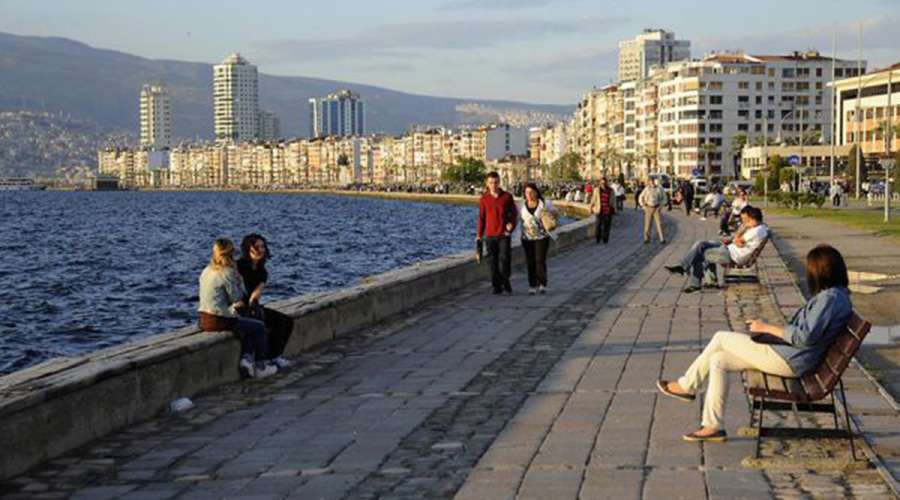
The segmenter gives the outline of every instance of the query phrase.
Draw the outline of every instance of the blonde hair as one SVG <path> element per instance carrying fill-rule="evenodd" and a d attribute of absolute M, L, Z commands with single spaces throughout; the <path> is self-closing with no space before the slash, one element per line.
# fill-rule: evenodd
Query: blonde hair
<path fill-rule="evenodd" d="M 233 255 L 235 250 L 235 244 L 230 240 L 225 238 L 220 238 L 214 242 L 210 264 L 213 268 L 221 270 L 228 267 L 235 268 L 235 263 Z"/>

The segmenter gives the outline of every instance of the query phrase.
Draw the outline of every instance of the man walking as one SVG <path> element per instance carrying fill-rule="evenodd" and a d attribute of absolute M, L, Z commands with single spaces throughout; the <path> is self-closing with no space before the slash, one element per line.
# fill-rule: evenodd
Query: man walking
<path fill-rule="evenodd" d="M 692 215 L 694 202 L 695 191 L 693 185 L 690 181 L 685 181 L 682 186 L 682 193 L 683 201 L 685 208 L 687 216 L 689 217 Z"/>
<path fill-rule="evenodd" d="M 487 250 L 492 279 L 493 293 L 498 295 L 504 292 L 513 293 L 510 281 L 511 271 L 511 234 L 515 229 L 517 221 L 517 208 L 512 195 L 506 192 L 500 188 L 500 179 L 498 173 L 492 172 L 487 175 L 486 180 L 487 191 L 483 195 L 480 202 L 479 216 L 477 224 L 477 241 L 481 242 L 484 238 L 484 246 Z"/>
<path fill-rule="evenodd" d="M 658 179 L 652 179 L 640 195 L 639 202 L 644 211 L 644 243 L 649 244 L 651 240 L 651 222 L 655 221 L 657 232 L 661 244 L 666 242 L 661 223 L 661 208 L 666 198 L 666 194 L 660 186 Z"/>

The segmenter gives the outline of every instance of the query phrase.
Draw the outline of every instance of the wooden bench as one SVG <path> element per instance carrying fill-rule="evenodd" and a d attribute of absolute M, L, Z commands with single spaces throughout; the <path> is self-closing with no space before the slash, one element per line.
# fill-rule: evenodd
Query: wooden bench
<path fill-rule="evenodd" d="M 849 438 L 853 459 L 857 459 L 849 411 L 841 377 L 871 328 L 871 324 L 854 312 L 827 352 L 823 360 L 816 369 L 798 378 L 782 377 L 748 369 L 742 373 L 743 382 L 751 412 L 749 427 L 756 429 L 756 442 L 755 457 L 759 459 L 761 442 L 764 437 L 799 438 Z M 834 429 L 772 427 L 763 426 L 765 410 L 802 412 L 832 413 L 834 422 Z M 835 395 L 835 387 L 839 390 L 846 426 L 845 430 L 840 428 Z M 757 342 L 773 344 L 785 342 L 781 339 L 771 336 L 754 337 Z M 829 397 L 831 402 L 821 402 Z"/>
<path fill-rule="evenodd" d="M 726 281 L 759 283 L 757 264 L 758 259 L 768 242 L 768 238 L 764 238 L 760 244 L 752 253 L 744 263 L 734 263 L 722 264 L 725 271 L 725 277 Z M 752 269 L 757 272 L 749 275 L 744 273 L 737 275 L 729 273 L 729 271 L 738 270 L 743 271 Z"/>

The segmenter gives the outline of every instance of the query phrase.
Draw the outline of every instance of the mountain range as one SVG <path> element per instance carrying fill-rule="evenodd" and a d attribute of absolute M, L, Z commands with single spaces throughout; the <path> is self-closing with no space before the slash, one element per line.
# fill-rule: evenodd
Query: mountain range
<path fill-rule="evenodd" d="M 212 139 L 212 64 L 149 59 L 117 51 L 97 48 L 67 38 L 22 36 L 0 33 L 0 111 L 33 110 L 67 114 L 78 119 L 92 121 L 111 130 L 137 132 L 139 120 L 139 95 L 142 84 L 163 80 L 171 92 L 173 133 L 176 139 Z M 323 96 L 343 88 L 359 92 L 366 101 L 368 132 L 402 133 L 412 124 L 438 124 L 455 125 L 512 116 L 523 117 L 523 123 L 540 121 L 549 116 L 565 116 L 571 112 L 571 106 L 529 104 L 507 101 L 474 100 L 416 95 L 373 86 L 298 76 L 277 76 L 260 73 L 259 85 L 261 109 L 274 112 L 280 120 L 284 137 L 308 136 L 309 126 L 308 98 Z M 471 113 L 474 104 L 479 113 Z"/>

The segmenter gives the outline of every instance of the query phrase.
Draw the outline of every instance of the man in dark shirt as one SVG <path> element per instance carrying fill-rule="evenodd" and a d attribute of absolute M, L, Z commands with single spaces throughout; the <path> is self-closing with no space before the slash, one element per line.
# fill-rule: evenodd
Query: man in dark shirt
<path fill-rule="evenodd" d="M 481 198 L 477 230 L 477 241 L 481 242 L 484 238 L 484 245 L 488 253 L 494 294 L 513 293 L 510 281 L 511 271 L 511 235 L 515 228 L 517 221 L 517 208 L 512 195 L 502 190 L 499 185 L 499 176 L 496 172 L 492 172 L 487 175 L 486 182 L 487 190 Z"/>

